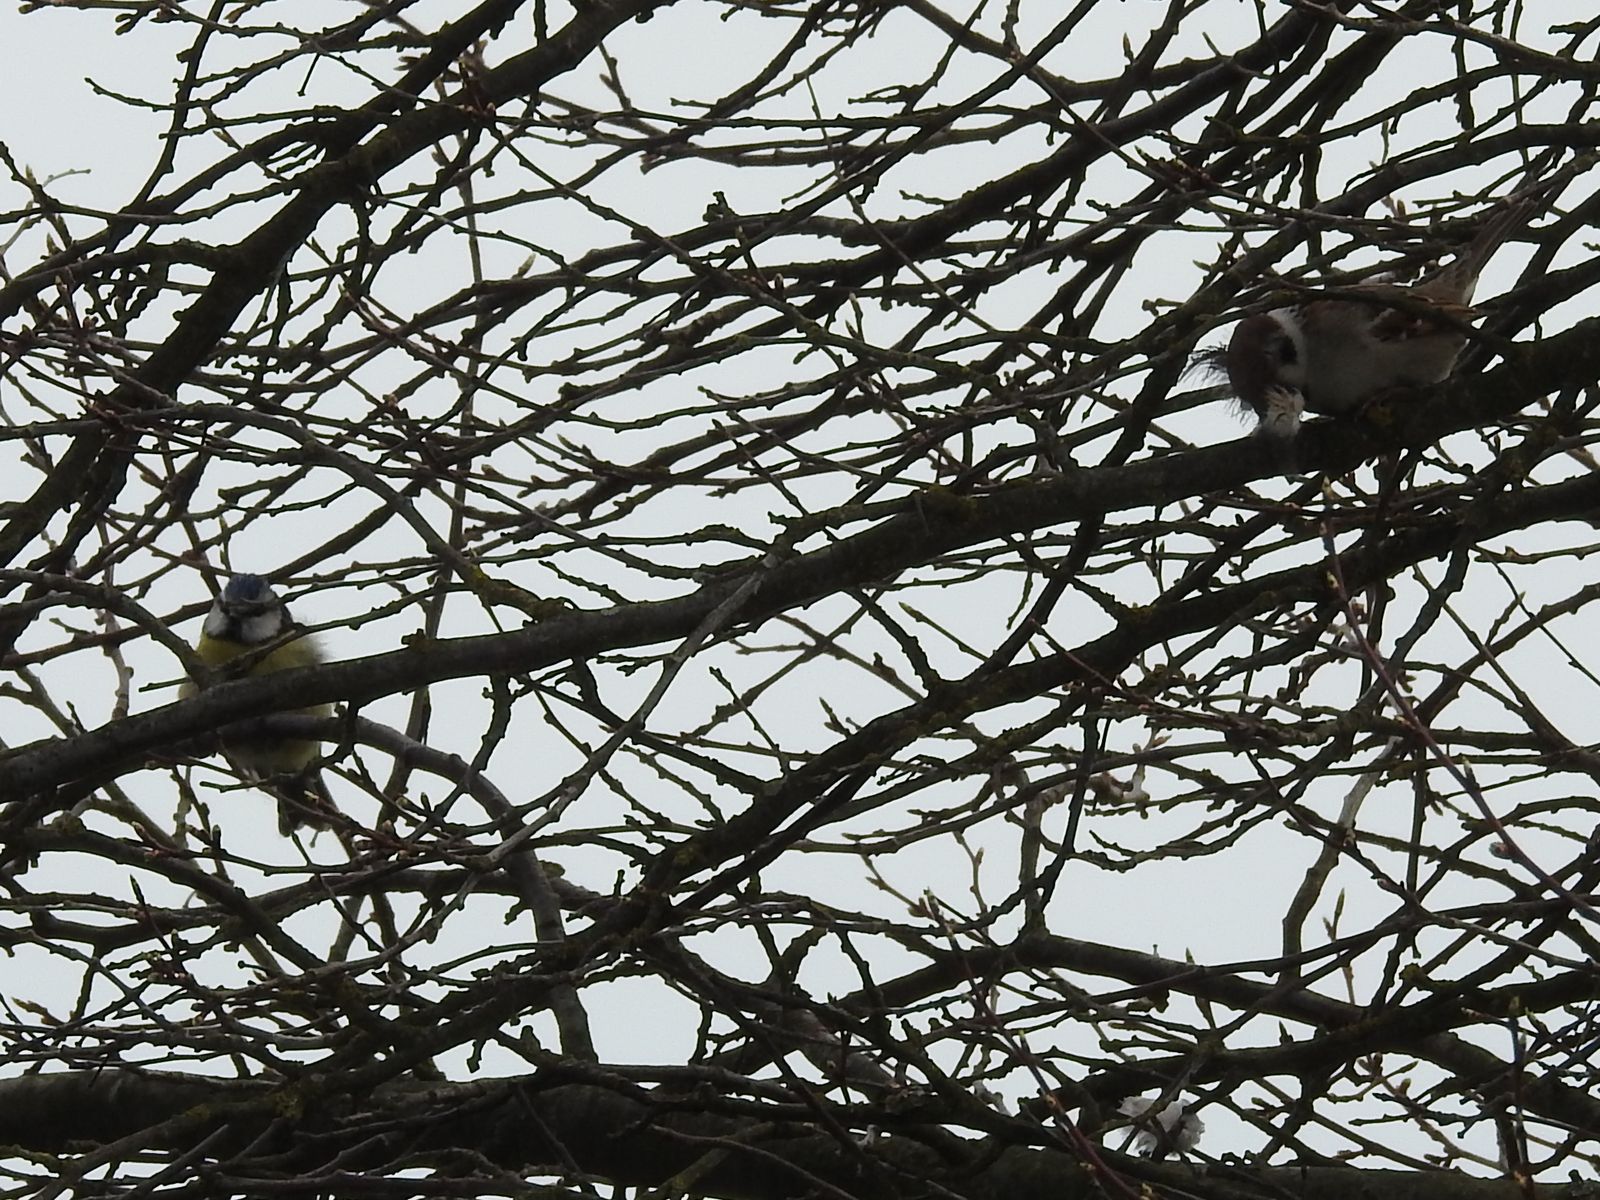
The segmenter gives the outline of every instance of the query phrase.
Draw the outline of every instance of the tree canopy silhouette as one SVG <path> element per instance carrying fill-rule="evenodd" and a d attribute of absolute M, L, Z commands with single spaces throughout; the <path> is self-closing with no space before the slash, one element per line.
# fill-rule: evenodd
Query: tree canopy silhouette
<path fill-rule="evenodd" d="M 0 1176 L 12 1194 L 551 1196 L 616 1191 L 761 1200 L 803 1197 L 1577 1198 L 1600 1145 L 1596 1071 L 1600 662 L 1585 626 L 1595 600 L 1600 261 L 1595 254 L 1600 18 L 1514 0 L 1027 5 L 933 0 L 491 0 L 468 6 L 66 0 L 6 20 L 92 43 L 110 28 L 147 87 L 83 86 L 137 163 L 40 168 L 0 133 L 0 396 L 8 480 L 0 523 L 4 1003 Z M 1190 365 L 1242 316 L 1428 269 L 1525 195 L 1539 199 L 1485 274 L 1467 348 L 1450 380 L 1305 425 L 1288 446 L 1253 436 L 1217 378 Z M 213 597 L 233 573 L 266 576 L 328 661 L 257 675 L 205 668 L 190 648 Z M 334 828 L 278 835 L 269 781 L 239 777 L 224 750 L 239 735 L 317 738 Z"/>

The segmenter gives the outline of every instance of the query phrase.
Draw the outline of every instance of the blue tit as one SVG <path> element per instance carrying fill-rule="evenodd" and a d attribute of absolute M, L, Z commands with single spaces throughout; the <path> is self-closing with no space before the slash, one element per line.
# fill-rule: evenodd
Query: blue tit
<path fill-rule="evenodd" d="M 262 577 L 242 573 L 231 578 L 205 619 L 196 650 L 201 661 L 214 669 L 246 655 L 246 662 L 239 673 L 250 677 L 325 661 L 315 638 L 298 628 L 288 610 Z M 280 833 L 289 836 L 298 826 L 327 827 L 331 801 L 315 762 L 320 750 L 318 741 L 252 733 L 246 738 L 233 733 L 224 738 L 224 751 L 241 775 L 264 784 L 278 799 Z M 332 705 L 321 704 L 293 710 L 296 715 L 331 716 Z M 184 699 L 196 694 L 197 688 L 188 682 L 181 689 Z"/>

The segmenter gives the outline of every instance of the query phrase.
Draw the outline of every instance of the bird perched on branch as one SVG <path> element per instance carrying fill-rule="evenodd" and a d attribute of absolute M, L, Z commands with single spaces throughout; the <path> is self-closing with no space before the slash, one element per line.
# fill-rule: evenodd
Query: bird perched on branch
<path fill-rule="evenodd" d="M 1303 413 L 1348 414 L 1385 391 L 1434 384 L 1447 378 L 1470 335 L 1471 299 L 1484 266 L 1509 235 L 1525 225 L 1534 206 L 1526 199 L 1512 203 L 1485 224 L 1471 243 L 1443 269 L 1410 287 L 1390 282 L 1363 283 L 1330 295 L 1314 295 L 1296 304 L 1248 316 L 1238 323 L 1226 348 L 1203 352 L 1200 361 L 1224 371 L 1238 400 L 1259 417 L 1258 433 L 1283 438 L 1295 436 Z"/>
<path fill-rule="evenodd" d="M 263 578 L 243 573 L 231 578 L 207 615 L 196 648 L 200 660 L 214 669 L 236 664 L 240 676 L 257 676 L 325 661 L 316 640 L 296 625 L 289 611 Z M 288 837 L 299 826 L 328 827 L 332 803 L 316 764 L 319 742 L 252 731 L 247 734 L 225 733 L 224 752 L 242 775 L 262 783 L 278 800 L 280 832 Z M 327 716 L 333 711 L 327 703 L 291 710 L 298 715 Z M 185 699 L 198 693 L 194 683 L 186 683 L 181 692 Z"/>

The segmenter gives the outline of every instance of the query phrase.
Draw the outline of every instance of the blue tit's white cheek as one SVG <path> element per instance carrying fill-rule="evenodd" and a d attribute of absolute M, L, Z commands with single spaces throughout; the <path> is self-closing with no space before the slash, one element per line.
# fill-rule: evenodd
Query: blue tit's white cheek
<path fill-rule="evenodd" d="M 205 636 L 216 639 L 221 639 L 228 635 L 230 627 L 230 620 L 219 603 L 212 607 L 205 620 L 203 630 Z"/>
<path fill-rule="evenodd" d="M 252 646 L 269 642 L 280 636 L 284 628 L 281 610 L 271 610 L 266 612 L 255 613 L 242 619 L 238 626 L 238 640 L 244 644 Z"/>

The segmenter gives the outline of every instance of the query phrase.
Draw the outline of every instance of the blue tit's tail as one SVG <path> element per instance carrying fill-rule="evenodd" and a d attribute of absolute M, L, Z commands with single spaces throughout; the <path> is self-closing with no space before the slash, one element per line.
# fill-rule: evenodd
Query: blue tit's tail
<path fill-rule="evenodd" d="M 288 838 L 301 828 L 316 830 L 333 828 L 336 822 L 336 811 L 321 771 L 312 766 L 297 773 L 276 775 L 264 782 L 277 800 L 279 832 Z"/>

